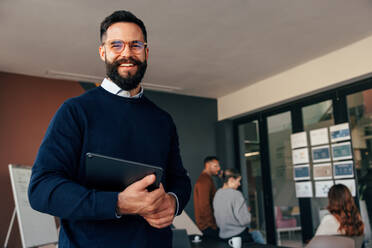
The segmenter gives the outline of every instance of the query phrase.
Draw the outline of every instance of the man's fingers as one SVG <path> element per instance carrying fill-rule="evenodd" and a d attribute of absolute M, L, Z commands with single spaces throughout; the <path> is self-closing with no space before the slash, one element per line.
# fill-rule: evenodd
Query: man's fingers
<path fill-rule="evenodd" d="M 153 174 L 151 174 L 136 182 L 129 186 L 131 187 L 135 190 L 142 191 L 140 190 L 144 190 L 149 186 L 155 182 L 156 178 L 157 177 Z"/>
<path fill-rule="evenodd" d="M 170 216 L 168 216 L 163 218 L 157 219 L 149 218 L 145 217 L 146 221 L 152 226 L 156 228 L 163 228 L 168 226 L 172 224 L 174 217 Z"/>
<path fill-rule="evenodd" d="M 173 217 L 175 214 L 175 210 L 171 205 L 166 203 L 164 198 L 164 200 L 161 201 L 161 205 L 159 205 L 158 209 L 157 207 L 157 211 L 156 211 L 149 213 L 143 217 L 154 219 L 159 219 L 163 218 L 167 216 L 169 216 Z"/>

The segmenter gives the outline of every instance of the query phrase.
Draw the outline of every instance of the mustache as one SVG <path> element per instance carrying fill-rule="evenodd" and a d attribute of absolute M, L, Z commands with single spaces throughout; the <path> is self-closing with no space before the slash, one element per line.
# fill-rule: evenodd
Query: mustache
<path fill-rule="evenodd" d="M 142 62 L 131 57 L 127 58 L 125 58 L 115 61 L 114 64 L 115 66 L 119 66 L 120 64 L 127 63 L 131 63 L 135 65 L 139 65 L 143 63 Z"/>

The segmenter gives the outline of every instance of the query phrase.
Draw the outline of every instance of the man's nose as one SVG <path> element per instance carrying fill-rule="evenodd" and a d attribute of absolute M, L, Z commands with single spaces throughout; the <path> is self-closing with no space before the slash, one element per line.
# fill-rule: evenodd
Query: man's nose
<path fill-rule="evenodd" d="M 129 44 L 125 43 L 124 46 L 124 48 L 122 52 L 121 51 L 121 56 L 126 57 L 130 57 L 130 56 L 132 52 L 130 47 Z"/>

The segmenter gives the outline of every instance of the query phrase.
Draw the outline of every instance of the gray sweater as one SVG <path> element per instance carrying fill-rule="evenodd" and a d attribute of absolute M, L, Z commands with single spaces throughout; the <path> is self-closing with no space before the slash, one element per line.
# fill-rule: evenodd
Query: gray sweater
<path fill-rule="evenodd" d="M 249 226 L 251 219 L 251 215 L 248 210 L 248 207 L 244 198 L 241 192 L 237 190 L 228 188 L 229 189 L 219 189 L 216 193 L 213 201 L 214 213 L 217 225 L 220 228 L 219 235 L 220 238 L 229 238 L 236 235 L 240 234 L 243 230 Z"/>

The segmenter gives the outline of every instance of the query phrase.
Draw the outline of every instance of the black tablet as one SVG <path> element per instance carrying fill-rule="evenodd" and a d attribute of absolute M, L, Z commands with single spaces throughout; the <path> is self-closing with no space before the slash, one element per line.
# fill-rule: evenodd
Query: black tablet
<path fill-rule="evenodd" d="M 155 174 L 156 180 L 154 184 L 149 186 L 147 190 L 151 191 L 159 187 L 163 171 L 163 169 L 159 167 L 146 164 L 111 157 L 93 153 L 86 153 L 86 158 L 85 162 L 86 167 L 87 187 L 99 190 L 119 192 L 123 191 L 126 187 L 150 174 Z"/>

